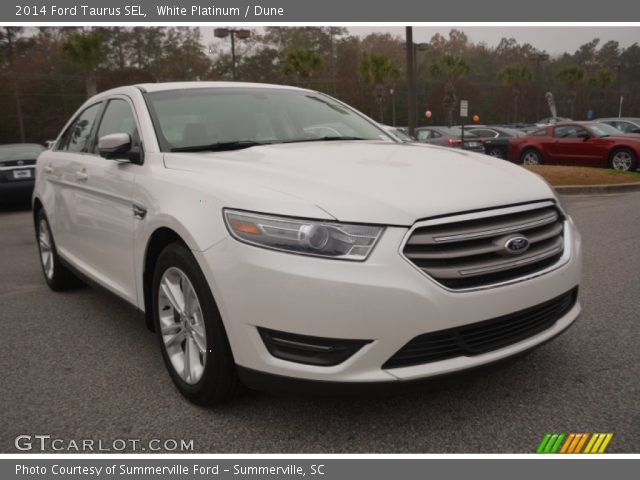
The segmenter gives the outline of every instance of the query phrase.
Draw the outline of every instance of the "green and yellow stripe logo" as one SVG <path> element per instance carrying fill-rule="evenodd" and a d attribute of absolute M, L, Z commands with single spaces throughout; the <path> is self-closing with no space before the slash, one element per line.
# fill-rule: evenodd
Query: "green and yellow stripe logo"
<path fill-rule="evenodd" d="M 589 454 L 604 453 L 613 436 L 613 433 L 556 433 L 554 432 L 545 434 L 535 453 L 544 454 L 576 454 L 580 453 Z"/>

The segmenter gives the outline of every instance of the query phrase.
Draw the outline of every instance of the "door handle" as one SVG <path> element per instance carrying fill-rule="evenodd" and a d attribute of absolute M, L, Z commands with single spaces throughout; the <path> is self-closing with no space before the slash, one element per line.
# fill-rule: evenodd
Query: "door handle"
<path fill-rule="evenodd" d="M 79 181 L 85 181 L 88 179 L 88 175 L 86 172 L 82 171 L 77 171 L 75 174 L 76 179 Z"/>
<path fill-rule="evenodd" d="M 49 166 L 51 165 L 46 165 L 43 169 L 44 173 L 48 174 L 52 174 L 53 172 L 53 167 Z"/>

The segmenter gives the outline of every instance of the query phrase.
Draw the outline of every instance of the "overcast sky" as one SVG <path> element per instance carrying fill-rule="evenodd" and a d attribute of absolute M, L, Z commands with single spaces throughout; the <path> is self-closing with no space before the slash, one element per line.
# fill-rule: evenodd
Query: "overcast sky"
<path fill-rule="evenodd" d="M 602 44 L 609 40 L 617 40 L 623 48 L 640 41 L 640 27 L 599 27 L 595 26 L 581 27 L 560 26 L 556 27 L 521 27 L 517 26 L 481 27 L 462 27 L 448 26 L 446 27 L 414 27 L 414 43 L 428 42 L 434 34 L 439 33 L 446 37 L 452 28 L 456 28 L 465 32 L 472 42 L 484 41 L 491 46 L 496 46 L 502 37 L 514 37 L 520 43 L 529 43 L 538 49 L 545 50 L 552 55 L 567 52 L 572 53 L 581 45 L 595 38 L 600 38 Z M 405 27 L 348 27 L 351 34 L 363 36 L 373 32 L 388 32 L 404 37 Z"/>

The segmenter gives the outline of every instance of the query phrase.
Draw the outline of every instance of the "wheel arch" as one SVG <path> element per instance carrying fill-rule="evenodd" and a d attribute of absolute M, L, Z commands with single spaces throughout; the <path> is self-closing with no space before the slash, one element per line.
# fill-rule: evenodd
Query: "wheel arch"
<path fill-rule="evenodd" d="M 145 320 L 147 328 L 152 331 L 155 331 L 153 318 L 152 297 L 153 299 L 152 290 L 153 273 L 155 265 L 163 249 L 168 245 L 172 243 L 179 243 L 189 248 L 187 242 L 174 230 L 168 227 L 158 227 L 153 232 L 147 241 L 144 255 L 143 268 L 143 297 L 145 309 Z"/>
<path fill-rule="evenodd" d="M 40 212 L 44 208 L 42 203 L 38 197 L 34 197 L 32 204 L 32 212 L 34 224 L 35 227 L 37 224 L 38 216 Z"/>

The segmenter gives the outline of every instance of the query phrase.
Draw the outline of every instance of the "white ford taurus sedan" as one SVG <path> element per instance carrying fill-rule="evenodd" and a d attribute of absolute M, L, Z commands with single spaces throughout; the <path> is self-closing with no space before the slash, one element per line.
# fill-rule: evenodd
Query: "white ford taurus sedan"
<path fill-rule="evenodd" d="M 580 236 L 551 189 L 541 178 L 511 163 L 464 151 L 397 143 L 373 121 L 339 101 L 315 91 L 274 85 L 200 82 L 128 86 L 100 93 L 86 102 L 64 128 L 53 148 L 39 155 L 33 204 L 42 267 L 47 284 L 55 291 L 71 288 L 79 277 L 100 285 L 145 312 L 149 328 L 157 332 L 164 361 L 179 391 L 196 404 L 210 404 L 231 398 L 243 384 L 259 388 L 363 388 L 396 385 L 487 364 L 524 352 L 558 335 L 573 323 L 580 311 L 577 294 L 581 271 Z"/>

